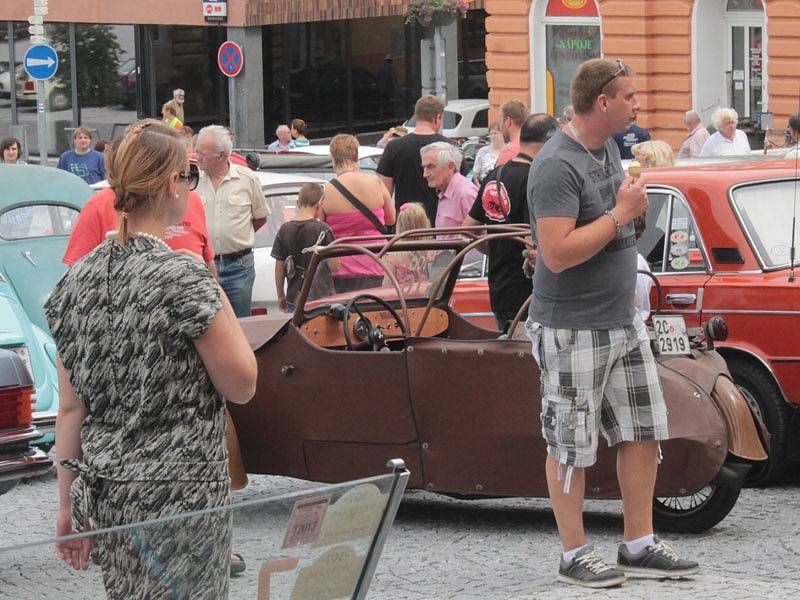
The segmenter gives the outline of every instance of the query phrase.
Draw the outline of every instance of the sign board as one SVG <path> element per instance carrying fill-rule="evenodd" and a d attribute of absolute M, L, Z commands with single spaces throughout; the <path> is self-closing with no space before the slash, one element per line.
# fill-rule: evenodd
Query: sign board
<path fill-rule="evenodd" d="M 227 0 L 205 0 L 202 2 L 203 8 L 203 14 L 205 21 L 225 21 L 227 18 Z"/>
<path fill-rule="evenodd" d="M 56 73 L 58 66 L 58 57 L 56 51 L 52 46 L 44 45 L 35 45 L 30 47 L 24 55 L 23 64 L 25 70 L 30 77 L 37 80 L 46 80 L 52 78 Z"/>
<path fill-rule="evenodd" d="M 229 77 L 236 77 L 241 71 L 244 64 L 244 59 L 243 52 L 240 46 L 234 42 L 230 41 L 226 41 L 220 47 L 218 53 L 218 65 L 223 74 Z"/>

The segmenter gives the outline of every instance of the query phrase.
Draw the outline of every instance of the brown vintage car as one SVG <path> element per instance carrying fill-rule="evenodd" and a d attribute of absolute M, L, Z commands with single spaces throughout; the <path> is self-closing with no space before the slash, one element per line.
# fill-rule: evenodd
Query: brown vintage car
<path fill-rule="evenodd" d="M 508 340 L 468 322 L 448 305 L 461 261 L 470 249 L 494 235 L 530 243 L 524 227 L 494 226 L 485 234 L 476 229 L 407 232 L 392 238 L 339 240 L 327 247 L 316 247 L 293 317 L 279 314 L 250 317 L 241 321 L 258 358 L 259 376 L 256 396 L 249 404 L 229 406 L 238 434 L 244 469 L 251 473 L 283 475 L 321 482 L 338 482 L 373 474 L 394 457 L 403 458 L 411 472 L 409 487 L 460 496 L 547 496 L 543 465 L 546 451 L 540 431 L 539 373 L 521 323 L 514 324 Z M 766 459 L 761 428 L 712 344 L 725 333 L 722 320 L 709 327 L 688 330 L 686 354 L 659 357 L 659 370 L 669 410 L 671 439 L 662 444 L 663 458 L 656 485 L 655 514 L 659 529 L 692 532 L 704 531 L 722 520 L 736 503 L 744 476 L 752 464 Z M 326 259 L 353 260 L 353 256 L 380 263 L 386 274 L 382 287 L 307 300 L 313 277 L 322 277 L 321 265 Z M 601 436 L 598 464 L 587 472 L 586 497 L 594 500 L 621 497 L 615 473 L 615 453 L 607 448 Z"/>

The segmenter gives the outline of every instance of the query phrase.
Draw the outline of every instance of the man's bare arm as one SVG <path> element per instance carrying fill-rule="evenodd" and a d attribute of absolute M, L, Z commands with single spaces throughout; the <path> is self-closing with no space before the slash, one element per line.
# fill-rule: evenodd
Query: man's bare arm
<path fill-rule="evenodd" d="M 572 217 L 544 217 L 536 220 L 536 233 L 539 257 L 552 272 L 558 273 L 583 263 L 590 259 L 616 236 L 616 221 L 608 215 L 602 215 L 591 223 L 576 228 L 576 219 Z M 611 211 L 621 226 L 626 225 L 637 216 L 644 213 L 647 207 L 647 198 L 644 185 L 644 181 L 641 177 L 635 181 L 627 177 L 620 187 L 617 197 L 617 204 Z"/>

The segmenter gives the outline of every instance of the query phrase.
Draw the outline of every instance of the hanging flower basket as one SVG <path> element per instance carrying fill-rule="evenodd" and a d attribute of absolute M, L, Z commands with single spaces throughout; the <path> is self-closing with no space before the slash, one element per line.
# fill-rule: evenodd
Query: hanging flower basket
<path fill-rule="evenodd" d="M 454 22 L 456 18 L 466 16 L 469 6 L 470 0 L 412 0 L 405 5 L 404 12 L 405 22 L 409 24 L 416 21 L 424 27 L 437 26 L 446 26 Z"/>

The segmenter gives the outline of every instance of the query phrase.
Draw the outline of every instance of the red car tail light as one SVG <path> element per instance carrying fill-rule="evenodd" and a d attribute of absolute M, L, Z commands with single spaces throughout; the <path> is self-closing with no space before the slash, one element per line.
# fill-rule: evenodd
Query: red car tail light
<path fill-rule="evenodd" d="M 0 391 L 0 429 L 5 429 L 17 427 L 32 423 L 34 401 L 33 397 L 34 389 L 31 387 Z"/>

